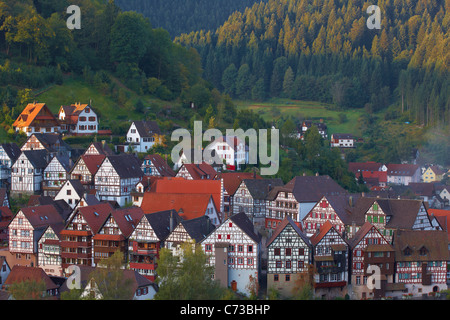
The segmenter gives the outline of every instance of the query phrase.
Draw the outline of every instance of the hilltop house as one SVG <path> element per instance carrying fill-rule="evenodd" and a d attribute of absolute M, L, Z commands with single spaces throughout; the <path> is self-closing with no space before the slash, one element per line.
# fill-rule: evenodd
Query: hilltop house
<path fill-rule="evenodd" d="M 331 144 L 330 142 L 331 147 L 348 148 L 352 148 L 354 147 L 355 139 L 353 135 L 352 134 L 334 133 L 331 136 Z"/>
<path fill-rule="evenodd" d="M 12 126 L 18 131 L 24 132 L 28 136 L 34 133 L 55 133 L 59 132 L 61 128 L 59 122 L 56 118 L 52 113 L 45 103 L 38 103 L 34 102 L 28 104 L 21 113 L 13 124 Z"/>
<path fill-rule="evenodd" d="M 96 134 L 98 131 L 98 117 L 89 104 L 74 103 L 76 104 L 60 107 L 58 114 L 59 121 L 61 125 L 61 131 L 65 131 L 69 134 L 78 135 L 87 135 Z"/>

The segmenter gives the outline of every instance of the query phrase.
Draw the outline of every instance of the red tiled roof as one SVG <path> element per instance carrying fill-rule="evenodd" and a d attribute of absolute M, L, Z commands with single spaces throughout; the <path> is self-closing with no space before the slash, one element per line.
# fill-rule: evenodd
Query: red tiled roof
<path fill-rule="evenodd" d="M 419 169 L 419 165 L 409 164 L 387 164 L 387 171 L 388 175 L 401 176 L 410 176 L 414 175 L 417 170 Z"/>
<path fill-rule="evenodd" d="M 255 175 L 251 172 L 228 172 L 226 173 L 222 173 L 218 176 L 223 179 L 224 190 L 225 189 L 229 195 L 234 195 L 234 194 L 239 187 L 243 179 L 261 179 L 263 178 L 259 175 Z"/>
<path fill-rule="evenodd" d="M 45 103 L 29 103 L 24 109 L 13 124 L 13 127 L 28 127 L 35 120 L 52 120 L 55 124 L 59 124 L 57 120 L 53 115 L 48 108 Z"/>
<path fill-rule="evenodd" d="M 187 220 L 200 217 L 205 215 L 208 204 L 212 196 L 209 194 L 192 194 L 184 193 L 180 194 L 172 193 L 161 193 L 145 192 L 142 202 L 141 207 L 145 214 L 169 210 L 173 209 L 177 211 L 180 216 Z"/>
<path fill-rule="evenodd" d="M 4 284 L 9 285 L 20 282 L 29 281 L 44 281 L 46 285 L 46 290 L 57 289 L 58 285 L 53 282 L 50 278 L 44 271 L 44 270 L 38 267 L 30 267 L 15 265 L 12 269 L 7 278 Z"/>
<path fill-rule="evenodd" d="M 95 205 L 87 206 L 78 208 L 78 214 L 82 215 L 91 229 L 92 234 L 97 234 L 97 233 L 103 225 L 106 220 L 114 209 L 109 202 L 105 202 Z"/>
<path fill-rule="evenodd" d="M 367 162 L 350 162 L 348 166 L 349 166 L 349 170 L 354 173 L 356 173 L 360 171 L 378 171 L 382 164 L 380 163 L 369 161 Z"/>
<path fill-rule="evenodd" d="M 182 178 L 167 178 L 165 179 L 160 179 L 155 182 L 155 187 L 154 189 L 156 193 L 186 194 L 201 194 L 208 195 L 212 196 L 218 212 L 220 209 L 221 197 L 222 193 L 220 180 L 189 180 Z"/>
<path fill-rule="evenodd" d="M 183 165 L 189 173 L 194 180 L 202 179 L 206 179 L 206 176 L 209 175 L 209 179 L 214 179 L 217 175 L 217 173 L 213 167 L 209 164 L 205 162 L 204 162 L 200 164 L 189 164 L 187 163 L 183 164 Z"/>
<path fill-rule="evenodd" d="M 45 205 L 35 206 L 23 208 L 21 210 L 34 229 L 45 226 L 60 224 L 64 224 L 64 220 L 60 214 L 57 210 L 54 205 L 48 204 L 50 205 Z"/>
<path fill-rule="evenodd" d="M 101 164 L 106 156 L 102 154 L 98 154 L 100 155 L 82 155 L 81 157 L 86 165 L 90 173 L 94 175 L 98 170 Z"/>

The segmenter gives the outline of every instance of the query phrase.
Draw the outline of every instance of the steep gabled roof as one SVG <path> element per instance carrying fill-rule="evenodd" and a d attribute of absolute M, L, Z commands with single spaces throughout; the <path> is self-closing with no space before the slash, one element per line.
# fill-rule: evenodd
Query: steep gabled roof
<path fill-rule="evenodd" d="M 251 172 L 227 172 L 225 173 L 218 173 L 218 178 L 222 179 L 223 181 L 224 188 L 227 192 L 230 195 L 234 195 L 234 194 L 240 185 L 242 180 L 247 179 L 262 179 L 262 177 L 261 176 Z"/>
<path fill-rule="evenodd" d="M 205 179 L 214 179 L 217 175 L 217 173 L 213 167 L 209 164 L 203 161 L 201 164 L 185 163 L 181 166 L 178 172 L 180 171 L 182 167 L 185 167 L 186 169 L 194 180 Z"/>
<path fill-rule="evenodd" d="M 334 195 L 345 194 L 348 192 L 343 188 L 335 181 L 327 175 L 321 176 L 318 175 L 314 176 L 297 176 L 295 177 L 285 185 L 285 187 L 291 189 L 295 198 L 299 203 L 306 202 L 316 202 L 321 199 L 322 196 L 327 195 Z"/>
<path fill-rule="evenodd" d="M 2 143 L 1 146 L 6 154 L 7 154 L 11 161 L 11 163 L 14 163 L 21 153 L 21 151 L 18 145 L 14 143 Z"/>
<path fill-rule="evenodd" d="M 144 160 L 150 160 L 151 162 L 156 168 L 161 176 L 173 177 L 177 174 L 174 171 L 161 156 L 162 155 L 156 154 L 151 154 L 145 156 Z"/>
<path fill-rule="evenodd" d="M 27 281 L 35 281 L 37 282 L 44 281 L 46 286 L 46 290 L 50 290 L 59 288 L 59 286 L 52 281 L 50 277 L 46 274 L 42 268 L 38 267 L 29 267 L 25 266 L 15 265 L 11 270 L 4 284 L 8 286 L 16 283 Z"/>
<path fill-rule="evenodd" d="M 186 220 L 180 221 L 186 231 L 193 240 L 197 243 L 201 242 L 208 235 L 215 230 L 215 227 L 208 216 L 202 216 L 202 217 Z"/>
<path fill-rule="evenodd" d="M 175 210 L 165 210 L 163 211 L 155 212 L 143 215 L 148 221 L 158 239 L 162 241 L 166 239 L 177 225 L 183 220 L 177 213 Z"/>
<path fill-rule="evenodd" d="M 144 214 L 143 210 L 139 207 L 131 207 L 129 208 L 123 208 L 117 209 L 112 212 L 112 216 L 118 225 L 124 237 L 128 238 L 131 234 L 143 216 Z"/>
<path fill-rule="evenodd" d="M 161 132 L 159 127 L 156 121 L 144 121 L 140 120 L 142 121 L 135 121 L 133 122 L 135 126 L 138 133 L 139 133 L 140 137 L 151 137 L 155 134 L 160 134 Z"/>
<path fill-rule="evenodd" d="M 49 160 L 48 154 L 46 150 L 24 150 L 26 151 L 22 151 L 22 153 L 30 162 L 34 168 L 39 168 L 44 170 L 47 165 Z"/>
<path fill-rule="evenodd" d="M 123 179 L 130 178 L 140 178 L 144 175 L 141 169 L 139 161 L 134 155 L 126 154 L 121 154 L 119 155 L 107 156 L 102 163 L 103 164 L 107 160 L 109 161 L 119 176 L 119 177 Z"/>
<path fill-rule="evenodd" d="M 106 220 L 109 216 L 114 210 L 114 209 L 109 202 L 103 202 L 97 205 L 81 207 L 77 209 L 78 214 L 81 214 L 89 226 L 93 235 L 97 234 L 97 233 L 103 225 Z M 71 218 L 73 219 L 74 214 Z"/>
<path fill-rule="evenodd" d="M 287 215 L 278 226 L 277 226 L 272 235 L 267 242 L 266 246 L 269 247 L 270 245 L 279 235 L 286 227 L 287 225 L 291 225 L 294 230 L 303 241 L 303 242 L 309 246 L 311 246 L 311 243 L 309 238 L 305 235 L 297 224 L 293 221 L 291 217 Z"/>
<path fill-rule="evenodd" d="M 145 192 L 144 195 L 141 206 L 142 210 L 146 213 L 151 213 L 161 211 L 174 209 L 186 220 L 196 218 L 205 215 L 209 202 L 212 198 L 211 194 L 169 193 L 163 193 Z"/>
<path fill-rule="evenodd" d="M 387 172 L 389 176 L 413 176 L 419 168 L 419 165 L 411 164 L 388 164 L 386 165 L 387 169 Z"/>
<path fill-rule="evenodd" d="M 261 241 L 261 235 L 256 233 L 255 233 L 253 224 L 244 212 L 240 212 L 240 213 L 234 215 L 229 218 L 229 220 L 230 220 L 234 223 L 244 232 L 254 241 L 258 243 Z M 227 223 L 227 221 L 224 222 Z"/>
<path fill-rule="evenodd" d="M 221 197 L 222 193 L 220 180 L 189 180 L 182 178 L 165 178 L 163 179 L 158 179 L 155 181 L 153 190 L 157 193 L 184 194 L 204 194 L 212 196 L 217 209 L 220 209 Z"/>
<path fill-rule="evenodd" d="M 280 187 L 284 185 L 283 181 L 278 178 L 273 179 L 247 179 L 243 180 L 253 199 L 258 200 L 266 200 L 268 197 L 270 191 L 275 187 Z"/>
<path fill-rule="evenodd" d="M 80 160 L 81 158 L 89 171 L 92 175 L 95 175 L 106 156 L 103 154 L 94 155 L 88 154 L 90 155 L 82 155 L 79 159 L 77 163 L 74 167 L 74 169 Z"/>
<path fill-rule="evenodd" d="M 450 258 L 448 247 L 448 239 L 447 232 L 436 230 L 401 230 L 399 229 L 394 232 L 393 239 L 393 244 L 395 251 L 396 260 L 401 261 L 448 261 Z M 411 250 L 410 255 L 405 255 L 404 250 L 408 246 Z M 420 250 L 425 247 L 426 254 L 421 255 Z"/>
<path fill-rule="evenodd" d="M 33 227 L 35 229 L 43 228 L 51 225 L 64 224 L 65 222 L 63 218 L 57 209 L 51 204 L 44 205 L 38 206 L 28 207 L 20 209 L 30 223 Z"/>
<path fill-rule="evenodd" d="M 52 121 L 54 124 L 58 124 L 58 121 L 48 108 L 45 103 L 37 103 L 29 103 L 24 109 L 13 124 L 13 127 L 21 128 L 30 126 L 34 120 L 48 121 Z M 42 123 L 39 125 L 42 126 Z"/>

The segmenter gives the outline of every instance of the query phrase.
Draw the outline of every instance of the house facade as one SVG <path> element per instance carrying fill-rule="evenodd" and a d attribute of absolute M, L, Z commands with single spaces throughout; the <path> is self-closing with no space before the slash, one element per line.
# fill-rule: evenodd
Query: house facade
<path fill-rule="evenodd" d="M 371 299 L 384 297 L 385 293 L 394 282 L 395 260 L 395 253 L 394 249 L 378 230 L 375 226 L 368 222 L 366 222 L 349 242 L 350 248 L 350 268 L 351 266 L 349 294 L 351 299 Z M 373 269 L 376 269 L 376 276 L 375 283 L 369 281 L 374 272 Z"/>
<path fill-rule="evenodd" d="M 395 250 L 396 264 L 395 282 L 404 285 L 402 292 L 397 292 L 397 297 L 401 297 L 404 295 L 411 295 L 414 297 L 431 296 L 443 290 L 447 290 L 447 264 L 449 260 L 448 239 L 447 232 L 435 230 L 427 231 L 397 230 L 394 235 L 393 246 Z"/>
<path fill-rule="evenodd" d="M 90 105 L 88 104 L 75 103 L 71 105 L 65 106 L 61 106 L 58 113 L 58 118 L 61 125 L 61 130 L 73 135 L 92 135 L 97 133 L 99 124 L 98 117 Z"/>
<path fill-rule="evenodd" d="M 143 215 L 128 239 L 128 254 L 129 268 L 138 272 L 146 278 L 152 281 L 154 281 L 156 277 L 157 260 L 159 257 L 159 253 L 162 247 L 164 247 L 164 242 L 170 234 L 179 223 L 181 219 L 175 210 L 167 210 Z"/>
<path fill-rule="evenodd" d="M 160 129 L 156 121 L 133 121 L 128 130 L 126 137 L 127 142 L 129 147 L 138 152 L 142 152 L 144 153 L 151 149 L 156 142 L 157 144 L 157 136 L 161 134 Z"/>
<path fill-rule="evenodd" d="M 52 158 L 44 170 L 43 175 L 43 183 L 42 188 L 44 196 L 49 196 L 53 198 L 55 197 L 59 190 L 68 178 L 72 163 L 72 161 L 69 157 L 65 156 L 59 156 L 57 155 Z"/>
<path fill-rule="evenodd" d="M 60 132 L 61 127 L 59 122 L 56 118 L 52 113 L 45 103 L 38 103 L 34 102 L 28 104 L 21 113 L 13 124 L 12 126 L 14 127 L 16 131 L 22 131 L 28 136 L 34 133 L 53 133 Z"/>
<path fill-rule="evenodd" d="M 268 250 L 267 265 L 267 290 L 276 289 L 283 297 L 293 297 L 299 288 L 299 283 L 303 281 L 307 282 L 309 278 L 310 266 L 312 262 L 312 246 L 310 241 L 291 217 L 286 216 L 275 230 L 273 234 L 266 244 Z"/>
<path fill-rule="evenodd" d="M 0 145 L 0 187 L 9 187 L 11 182 L 11 168 L 13 164 L 19 156 L 21 152 L 20 148 L 14 143 L 4 143 Z"/>
<path fill-rule="evenodd" d="M 339 233 L 329 220 L 323 224 L 318 232 L 310 238 L 311 243 L 313 247 L 313 253 L 315 270 L 314 295 L 323 299 L 344 298 L 348 293 L 347 289 L 349 268 L 348 264 L 349 252 L 349 245 L 340 232 Z"/>
<path fill-rule="evenodd" d="M 333 133 L 331 136 L 330 146 L 332 147 L 347 148 L 353 148 L 355 143 L 355 139 L 353 135 L 351 134 Z"/>
<path fill-rule="evenodd" d="M 34 150 L 32 151 L 23 151 L 21 154 L 12 166 L 11 173 L 11 193 L 14 194 L 30 194 L 29 195 L 41 192 L 42 188 L 43 176 L 44 169 L 46 168 L 49 160 L 49 156 L 45 150 Z"/>
<path fill-rule="evenodd" d="M 201 242 L 202 248 L 209 258 L 209 265 L 215 268 L 214 278 L 220 282 L 222 286 L 229 287 L 233 290 L 248 295 L 252 294 L 251 289 L 258 283 L 260 274 L 260 266 L 259 255 L 261 250 L 260 245 L 261 240 L 260 236 L 254 233 L 252 224 L 244 212 L 232 216 L 220 225 Z"/>
<path fill-rule="evenodd" d="M 109 200 L 116 201 L 121 207 L 128 203 L 132 202 L 131 193 L 139 180 L 144 176 L 137 158 L 132 155 L 122 154 L 121 155 L 107 156 L 101 164 L 94 177 L 94 185 L 100 200 Z"/>
<path fill-rule="evenodd" d="M 43 269 L 46 274 L 60 277 L 63 276 L 60 241 L 59 234 L 63 226 L 60 226 L 60 228 L 52 228 L 52 226 L 48 226 L 45 230 L 41 236 L 38 241 L 38 262 L 37 266 Z"/>

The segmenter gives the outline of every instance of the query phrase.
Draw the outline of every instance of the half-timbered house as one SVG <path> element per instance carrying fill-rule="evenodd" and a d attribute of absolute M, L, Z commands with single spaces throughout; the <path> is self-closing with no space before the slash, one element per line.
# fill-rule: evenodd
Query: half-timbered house
<path fill-rule="evenodd" d="M 113 155 L 113 152 L 104 139 L 100 142 L 96 141 L 90 144 L 88 148 L 87 147 L 83 155 L 105 155 L 105 156 L 109 155 Z"/>
<path fill-rule="evenodd" d="M 213 198 L 211 194 L 191 194 L 185 193 L 181 194 L 173 193 L 167 193 L 145 192 L 141 207 L 145 213 L 150 213 L 174 209 L 183 219 L 188 220 L 207 215 L 215 226 L 219 225 L 221 221 Z"/>
<path fill-rule="evenodd" d="M 321 227 L 317 233 L 309 238 L 313 247 L 314 267 L 315 272 L 314 292 L 315 296 L 323 299 L 344 298 L 347 293 L 348 276 L 349 268 L 348 264 L 349 252 L 349 248 L 348 244 L 339 231 L 334 227 L 330 221 L 326 221 Z"/>
<path fill-rule="evenodd" d="M 280 225 L 284 218 L 288 216 L 294 220 L 294 221 L 298 222 L 299 204 L 294 195 L 291 188 L 288 188 L 284 186 L 277 186 L 272 189 L 269 193 L 267 197 L 265 224 L 268 229 L 274 230 Z"/>
<path fill-rule="evenodd" d="M 179 256 L 181 253 L 181 245 L 184 243 L 190 243 L 194 245 L 199 243 L 216 228 L 212 222 L 211 222 L 210 218 L 206 216 L 201 217 L 188 220 L 181 220 L 178 224 L 170 234 L 167 238 L 165 242 L 165 247 L 171 250 L 174 256 Z"/>
<path fill-rule="evenodd" d="M 144 214 L 141 208 L 137 207 L 132 207 L 130 208 L 123 208 L 112 211 L 98 232 L 93 236 L 94 264 L 97 265 L 102 260 L 110 257 L 118 250 L 123 253 L 124 257 L 127 258 L 128 242 L 128 238 L 134 230 Z"/>
<path fill-rule="evenodd" d="M 225 172 L 227 173 L 221 172 L 218 177 L 222 180 L 223 188 L 222 200 L 223 204 L 223 221 L 233 214 L 233 210 L 234 196 L 238 187 L 239 187 L 243 179 L 263 179 L 254 172 Z"/>
<path fill-rule="evenodd" d="M 52 205 L 41 205 L 41 206 L 21 208 L 8 225 L 9 233 L 9 252 L 16 256 L 16 263 L 21 265 L 30 266 L 35 266 L 39 263 L 37 257 L 38 251 L 38 241 L 49 225 L 50 226 L 55 229 L 59 229 L 64 225 L 65 221 L 56 208 Z"/>
<path fill-rule="evenodd" d="M 310 237 L 316 233 L 328 220 L 338 232 L 342 234 L 345 232 L 345 227 L 349 220 L 351 220 L 350 215 L 354 205 L 359 198 L 357 195 L 328 195 L 322 197 L 306 216 L 302 220 L 303 229 L 307 236 Z"/>
<path fill-rule="evenodd" d="M 20 151 L 35 150 L 46 150 L 50 157 L 51 158 L 57 155 L 62 156 L 71 157 L 72 153 L 71 147 L 62 139 L 62 135 L 58 133 L 33 133 L 22 146 Z"/>
<path fill-rule="evenodd" d="M 29 136 L 34 133 L 38 133 L 40 132 L 45 133 L 60 132 L 60 126 L 59 122 L 50 110 L 45 103 L 38 103 L 34 102 L 28 104 L 21 113 L 13 124 L 12 126 L 14 127 L 16 131 L 22 131 Z"/>
<path fill-rule="evenodd" d="M 94 178 L 101 164 L 106 156 L 102 154 L 90 154 L 86 155 L 82 155 L 75 163 L 69 174 L 71 179 L 80 181 L 86 189 L 94 189 L 95 185 L 94 184 Z"/>
<path fill-rule="evenodd" d="M 265 227 L 266 213 L 267 209 L 266 207 L 268 196 L 273 188 L 284 185 L 281 179 L 246 179 L 241 182 L 234 195 L 233 204 L 233 214 L 241 212 L 245 212 L 254 225 L 260 227 Z"/>
<path fill-rule="evenodd" d="M 395 231 L 393 239 L 393 246 L 395 250 L 395 260 L 396 267 L 395 282 L 404 285 L 403 291 L 397 292 L 397 297 L 402 297 L 399 295 L 411 295 L 418 298 L 425 296 L 431 296 L 443 290 L 447 290 L 447 264 L 450 259 L 448 247 L 448 239 L 447 232 L 443 231 L 435 230 L 420 231 L 416 230 L 401 230 L 399 229 Z"/>
<path fill-rule="evenodd" d="M 182 219 L 175 210 L 167 210 L 148 214 L 144 214 L 129 237 L 128 242 L 129 268 L 138 272 L 149 280 L 154 281 L 156 277 L 157 260 L 159 257 L 160 248 L 164 247 L 164 242 L 170 234 L 180 222 Z"/>
<path fill-rule="evenodd" d="M 93 237 L 99 230 L 114 209 L 108 201 L 97 205 L 81 207 L 75 210 L 68 219 L 65 228 L 60 232 L 62 265 L 63 271 L 71 264 L 93 266 Z"/>
<path fill-rule="evenodd" d="M 276 228 L 266 244 L 268 253 L 267 260 L 267 290 L 275 289 L 283 296 L 288 297 L 292 297 L 298 289 L 298 281 L 306 281 L 309 276 L 308 274 L 311 270 L 310 266 L 312 262 L 312 246 L 310 241 L 302 231 L 295 221 L 287 215 Z"/>
<path fill-rule="evenodd" d="M 210 179 L 216 179 L 217 173 L 213 167 L 209 164 L 203 161 L 201 164 L 183 163 L 177 172 L 176 177 L 181 177 L 189 180 Z"/>
<path fill-rule="evenodd" d="M 57 193 L 54 198 L 56 200 L 64 200 L 73 210 L 77 206 L 81 199 L 83 199 L 85 195 L 85 190 L 83 186 L 79 180 L 66 180 Z"/>
<path fill-rule="evenodd" d="M 57 155 L 52 158 L 44 170 L 43 177 L 43 183 L 42 187 L 43 195 L 46 196 L 55 197 L 58 192 L 62 186 L 68 178 L 70 170 L 72 165 L 72 161 L 69 157 L 65 156 L 61 156 Z"/>
<path fill-rule="evenodd" d="M 104 159 L 94 177 L 95 185 L 100 200 L 115 201 L 121 206 L 126 204 L 132 202 L 131 193 L 137 183 L 143 176 L 139 161 L 135 156 L 127 154 L 122 154 L 120 155 L 108 156 Z"/>
<path fill-rule="evenodd" d="M 21 154 L 12 166 L 11 175 L 11 194 L 30 194 L 40 193 L 42 189 L 43 172 L 49 161 L 49 156 L 45 150 L 35 150 L 31 151 L 23 151 Z"/>
<path fill-rule="evenodd" d="M 0 145 L 0 187 L 9 187 L 11 182 L 11 168 L 13 164 L 19 156 L 21 152 L 20 148 L 14 143 L 4 143 Z"/>
<path fill-rule="evenodd" d="M 356 233 L 354 237 L 349 240 L 350 252 L 350 283 L 349 294 L 351 299 L 371 299 L 384 297 L 385 293 L 394 282 L 395 260 L 395 253 L 394 249 L 391 245 L 372 223 L 366 222 Z M 368 282 L 369 277 L 374 281 Z"/>
<path fill-rule="evenodd" d="M 375 198 L 361 197 L 356 203 L 352 213 L 352 218 L 358 227 L 367 222 L 371 223 L 381 232 L 388 242 L 391 242 L 392 236 L 395 230 L 399 228 L 409 230 L 432 230 L 436 228 L 432 224 L 425 205 L 423 201 L 419 200 L 403 199 L 393 199 Z M 346 227 L 351 227 L 349 223 Z"/>
<path fill-rule="evenodd" d="M 49 225 L 44 231 L 38 241 L 38 262 L 37 266 L 41 268 L 49 275 L 57 276 L 59 277 L 63 276 L 61 253 L 60 239 L 59 235 L 60 231 L 64 228 L 64 225 L 53 226 Z"/>
<path fill-rule="evenodd" d="M 253 225 L 244 212 L 232 216 L 225 221 L 220 225 L 201 242 L 203 251 L 209 256 L 209 265 L 215 268 L 214 278 L 220 282 L 225 287 L 231 287 L 231 289 L 248 295 L 252 294 L 251 289 L 254 285 L 258 283 L 261 269 L 260 266 L 261 236 L 255 233 Z"/>
<path fill-rule="evenodd" d="M 61 125 L 61 130 L 73 135 L 92 135 L 98 133 L 98 117 L 92 108 L 89 104 L 74 103 L 70 105 L 65 106 L 61 106 L 58 113 L 58 118 Z"/>
<path fill-rule="evenodd" d="M 146 176 L 157 176 L 170 177 L 174 177 L 176 174 L 163 158 L 158 154 L 150 154 L 145 156 L 141 165 L 141 169 Z"/>

